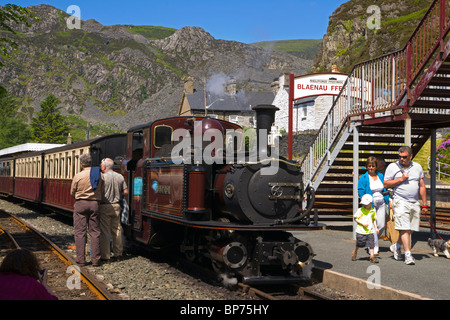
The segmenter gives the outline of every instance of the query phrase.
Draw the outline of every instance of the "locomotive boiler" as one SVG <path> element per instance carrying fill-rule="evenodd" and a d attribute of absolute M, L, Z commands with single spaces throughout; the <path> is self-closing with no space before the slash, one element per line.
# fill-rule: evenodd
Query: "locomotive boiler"
<path fill-rule="evenodd" d="M 177 117 L 159 120 L 130 129 L 127 134 L 127 155 L 121 169 L 128 182 L 130 193 L 128 201 L 130 208 L 129 215 L 122 218 L 127 237 L 156 250 L 179 249 L 188 259 L 210 263 L 216 272 L 236 276 L 248 283 L 297 281 L 303 278 L 303 269 L 312 262 L 313 251 L 310 245 L 292 236 L 291 231 L 302 231 L 321 228 L 318 224 L 311 224 L 310 214 L 314 199 L 314 190 L 304 188 L 298 163 L 279 156 L 277 149 L 277 135 L 273 126 L 276 107 L 269 105 L 261 105 L 254 108 L 257 119 L 255 149 L 244 147 L 250 140 L 239 126 L 230 122 L 204 117 Z"/>

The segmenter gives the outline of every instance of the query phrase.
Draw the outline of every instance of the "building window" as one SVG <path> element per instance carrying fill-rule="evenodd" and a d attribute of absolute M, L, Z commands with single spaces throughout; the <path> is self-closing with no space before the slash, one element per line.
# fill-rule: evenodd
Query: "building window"
<path fill-rule="evenodd" d="M 229 115 L 229 119 L 228 121 L 236 124 L 239 123 L 239 116 L 237 115 Z"/>

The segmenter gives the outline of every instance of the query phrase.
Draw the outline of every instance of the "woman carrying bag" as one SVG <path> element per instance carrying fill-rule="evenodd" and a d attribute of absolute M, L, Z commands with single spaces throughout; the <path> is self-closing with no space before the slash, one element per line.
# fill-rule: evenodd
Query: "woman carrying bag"
<path fill-rule="evenodd" d="M 382 173 L 377 171 L 377 159 L 371 155 L 367 160 L 366 164 L 367 172 L 363 174 L 360 178 L 358 182 L 358 194 L 361 199 L 364 194 L 370 194 L 373 198 L 373 206 L 376 211 L 376 223 L 379 230 L 379 235 L 375 234 L 375 247 L 374 249 L 375 255 L 379 255 L 379 246 L 378 241 L 379 237 L 384 229 L 386 225 L 386 205 L 389 205 L 389 195 L 382 195 L 386 191 L 383 184 L 384 180 L 384 177 Z"/>

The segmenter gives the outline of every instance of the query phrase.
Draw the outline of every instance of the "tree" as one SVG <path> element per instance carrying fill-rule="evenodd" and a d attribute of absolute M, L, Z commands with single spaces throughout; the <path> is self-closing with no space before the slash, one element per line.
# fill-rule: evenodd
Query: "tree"
<path fill-rule="evenodd" d="M 42 110 L 37 113 L 37 117 L 33 118 L 31 123 L 33 139 L 38 142 L 49 143 L 66 143 L 68 134 L 70 129 L 66 117 L 61 114 L 60 107 L 57 106 L 61 101 L 50 93 L 40 104 Z"/>
<path fill-rule="evenodd" d="M 0 86 L 0 149 L 28 142 L 31 138 L 31 130 L 23 118 L 17 115 L 19 108 L 17 101 L 4 87 Z M 11 25 L 23 23 L 27 26 L 31 26 L 27 18 L 32 18 L 39 20 L 30 10 L 13 4 L 7 4 L 0 8 L 0 29 L 15 34 Z M 9 57 L 11 52 L 16 50 L 18 46 L 14 40 L 5 37 L 0 35 L 0 59 L 4 59 Z M 0 67 L 4 66 L 4 62 L 0 60 Z"/>
<path fill-rule="evenodd" d="M 0 113 L 3 117 L 0 117 L 0 149 L 1 149 L 28 142 L 31 138 L 31 131 L 29 127 L 26 123 L 23 117 L 18 116 L 17 112 L 19 108 L 19 105 L 16 98 L 9 94 L 6 89 L 0 86 Z"/>

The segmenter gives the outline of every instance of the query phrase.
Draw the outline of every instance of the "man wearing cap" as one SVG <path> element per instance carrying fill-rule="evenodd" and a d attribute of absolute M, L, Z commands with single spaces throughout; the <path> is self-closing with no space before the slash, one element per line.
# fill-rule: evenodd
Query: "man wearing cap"
<path fill-rule="evenodd" d="M 394 260 L 401 260 L 401 246 L 403 245 L 405 253 L 405 264 L 414 266 L 415 262 L 411 254 L 411 236 L 414 231 L 419 231 L 420 217 L 420 213 L 426 213 L 428 209 L 426 194 L 426 186 L 424 180 L 424 174 L 421 165 L 412 161 L 413 154 L 410 147 L 404 146 L 399 149 L 399 160 L 389 165 L 386 170 L 384 180 L 384 188 L 393 188 L 393 200 L 392 200 L 395 222 L 395 229 L 399 230 L 400 236 L 398 241 L 389 248 L 394 254 Z M 419 199 L 419 195 L 422 201 L 422 206 L 420 206 Z"/>

